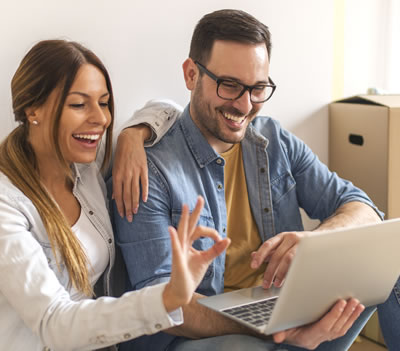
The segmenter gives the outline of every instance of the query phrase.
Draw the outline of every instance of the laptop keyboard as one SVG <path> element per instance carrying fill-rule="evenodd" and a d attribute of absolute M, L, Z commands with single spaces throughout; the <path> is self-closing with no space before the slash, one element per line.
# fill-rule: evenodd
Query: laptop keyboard
<path fill-rule="evenodd" d="M 259 327 L 263 325 L 268 324 L 271 314 L 277 300 L 277 298 L 270 299 L 252 303 L 249 304 L 223 310 L 221 311 L 242 320 L 255 326 Z"/>

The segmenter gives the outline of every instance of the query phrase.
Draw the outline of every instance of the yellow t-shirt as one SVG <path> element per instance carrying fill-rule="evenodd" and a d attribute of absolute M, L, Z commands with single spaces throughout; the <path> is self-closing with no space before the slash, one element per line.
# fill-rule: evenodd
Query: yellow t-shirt
<path fill-rule="evenodd" d="M 225 194 L 227 213 L 227 235 L 231 240 L 231 245 L 227 248 L 225 266 L 224 285 L 225 291 L 230 291 L 238 289 L 261 285 L 266 266 L 264 263 L 259 269 L 255 270 L 250 267 L 251 257 L 251 252 L 256 251 L 262 243 L 251 210 L 248 195 L 246 179 L 244 170 L 241 144 L 237 143 L 228 151 L 221 154 L 225 161 L 224 181 L 225 183 Z"/>

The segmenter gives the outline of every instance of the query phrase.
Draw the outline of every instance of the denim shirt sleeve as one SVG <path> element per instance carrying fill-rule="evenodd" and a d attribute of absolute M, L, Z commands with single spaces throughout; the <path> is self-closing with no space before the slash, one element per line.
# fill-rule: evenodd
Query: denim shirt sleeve
<path fill-rule="evenodd" d="M 149 159 L 149 197 L 146 203 L 141 201 L 139 205 L 138 215 L 134 216 L 133 220 L 130 224 L 126 219 L 119 216 L 114 201 L 113 204 L 112 213 L 114 221 L 116 240 L 121 249 L 127 269 L 132 289 L 136 290 L 148 285 L 152 285 L 169 280 L 172 259 L 168 226 L 171 225 L 171 213 L 170 206 L 169 191 L 161 175 Z"/>
<path fill-rule="evenodd" d="M 296 183 L 296 191 L 299 204 L 306 212 L 310 218 L 315 219 L 324 220 L 330 216 L 343 204 L 353 201 L 358 201 L 366 204 L 372 207 L 382 219 L 383 215 L 375 206 L 365 192 L 355 186 L 350 182 L 339 177 L 335 172 L 331 172 L 326 165 L 322 163 L 306 144 L 289 132 L 281 128 L 280 131 L 280 138 L 282 145 L 286 152 L 291 171 Z"/>

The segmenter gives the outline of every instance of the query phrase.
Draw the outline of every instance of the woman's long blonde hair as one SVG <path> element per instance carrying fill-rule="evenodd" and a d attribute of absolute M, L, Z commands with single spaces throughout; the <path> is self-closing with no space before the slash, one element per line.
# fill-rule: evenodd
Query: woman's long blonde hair
<path fill-rule="evenodd" d="M 60 40 L 46 40 L 38 43 L 28 52 L 21 62 L 11 82 L 13 108 L 15 120 L 21 124 L 10 133 L 0 146 L 0 169 L 32 202 L 38 211 L 48 235 L 52 249 L 60 268 L 60 258 L 67 268 L 72 286 L 89 297 L 93 293 L 88 274 L 88 263 L 86 255 L 63 214 L 51 196 L 41 182 L 35 154 L 28 140 L 29 126 L 25 110 L 31 107 L 37 108 L 43 105 L 56 87 L 60 92 L 52 121 L 52 141 L 58 160 L 66 172 L 66 176 L 72 180 L 72 174 L 70 166 L 63 157 L 58 140 L 60 120 L 64 104 L 68 93 L 79 69 L 84 64 L 91 64 L 98 68 L 104 75 L 110 96 L 109 103 L 109 108 L 111 115 L 111 123 L 106 133 L 105 155 L 102 166 L 103 171 L 108 165 L 111 157 L 112 131 L 114 111 L 114 106 L 111 82 L 106 69 L 98 57 L 92 52 L 76 42 Z"/>

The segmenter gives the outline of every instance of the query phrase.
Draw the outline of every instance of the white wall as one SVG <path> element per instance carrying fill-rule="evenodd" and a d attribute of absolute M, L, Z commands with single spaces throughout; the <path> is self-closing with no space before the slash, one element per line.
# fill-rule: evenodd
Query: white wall
<path fill-rule="evenodd" d="M 384 89 L 392 93 L 400 94 L 400 47 L 399 43 L 400 33 L 400 0 L 388 0 L 389 2 L 387 9 L 387 17 L 386 38 L 387 36 L 386 45 L 386 54 L 387 58 L 386 62 Z"/>
<path fill-rule="evenodd" d="M 71 0 L 67 2 L 52 0 L 13 0 L 0 3 L 0 116 L 0 140 L 14 127 L 11 105 L 10 80 L 22 57 L 33 44 L 42 39 L 55 38 L 65 38 L 79 41 L 96 52 L 108 67 L 113 82 L 116 98 L 117 126 L 148 99 L 156 97 L 169 97 L 183 105 L 187 103 L 189 95 L 183 83 L 181 64 L 187 56 L 191 35 L 196 22 L 206 13 L 220 8 L 239 8 L 251 13 L 270 27 L 272 34 L 273 47 L 270 74 L 278 86 L 275 96 L 264 106 L 263 112 L 280 120 L 284 126 L 305 140 L 323 161 L 327 161 L 327 104 L 332 100 L 333 40 L 336 31 L 333 13 L 334 4 L 344 3 L 343 73 L 343 97 L 365 92 L 368 87 L 388 87 L 399 79 L 386 74 L 389 66 L 398 67 L 387 57 L 393 50 L 394 35 L 387 32 L 397 24 L 390 16 L 398 0 L 289 0 L 273 1 L 221 0 L 217 2 L 209 0 L 198 2 L 175 0 L 152 2 L 148 1 L 100 0 Z"/>
<path fill-rule="evenodd" d="M 170 97 L 185 106 L 189 96 L 184 85 L 181 70 L 181 64 L 187 56 L 190 40 L 194 26 L 201 16 L 213 10 L 224 8 L 239 8 L 247 11 L 269 26 L 272 32 L 273 48 L 270 74 L 278 86 L 275 97 L 265 105 L 263 112 L 280 120 L 282 124 L 304 139 L 320 156 L 322 160 L 327 161 L 327 112 L 326 105 L 331 99 L 333 21 L 332 14 L 333 0 L 286 0 L 276 1 L 268 0 L 250 1 L 246 0 L 192 1 L 175 0 L 163 1 L 136 1 L 72 0 L 68 1 L 46 0 L 15 0 L 0 2 L 0 45 L 1 49 L 0 80 L 0 138 L 4 137 L 13 127 L 10 91 L 10 80 L 19 62 L 30 47 L 38 40 L 52 38 L 66 38 L 78 41 L 94 50 L 109 69 L 115 90 L 117 125 L 150 98 L 159 97 Z"/>
<path fill-rule="evenodd" d="M 388 67 L 388 59 L 390 40 L 391 36 L 389 35 L 390 5 L 391 0 L 345 0 L 345 25 L 344 48 L 344 82 L 343 97 L 366 93 L 368 88 L 387 89 L 386 70 Z"/>

